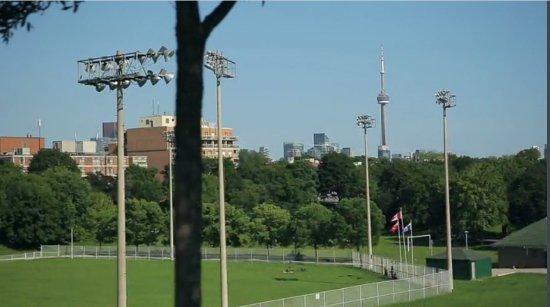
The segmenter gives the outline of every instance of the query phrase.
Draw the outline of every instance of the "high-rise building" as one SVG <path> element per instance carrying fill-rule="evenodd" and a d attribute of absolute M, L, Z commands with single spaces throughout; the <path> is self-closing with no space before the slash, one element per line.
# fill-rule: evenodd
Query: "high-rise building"
<path fill-rule="evenodd" d="M 381 49 L 381 68 L 380 75 L 381 87 L 381 91 L 377 97 L 377 100 L 380 105 L 381 115 L 381 143 L 378 149 L 378 158 L 383 158 L 390 159 L 391 155 L 389 146 L 387 142 L 386 127 L 387 126 L 386 121 L 385 107 L 389 102 L 389 95 L 386 93 L 384 81 L 385 81 L 385 71 L 384 60 L 383 49 Z"/>
<path fill-rule="evenodd" d="M 294 142 L 285 142 L 283 143 L 284 153 L 284 159 L 289 162 L 291 162 L 296 158 L 300 157 L 303 155 L 304 147 L 302 143 Z"/>
<path fill-rule="evenodd" d="M 352 153 L 351 155 L 351 148 L 349 147 L 344 147 L 343 149 L 342 147 L 341 153 L 349 157 L 351 157 Z"/>
<path fill-rule="evenodd" d="M 103 122 L 102 125 L 103 135 L 102 133 L 103 138 L 107 138 L 116 139 L 117 137 L 117 127 L 116 122 Z"/>
<path fill-rule="evenodd" d="M 314 146 L 325 146 L 329 145 L 330 141 L 330 140 L 326 134 L 324 133 L 314 133 Z"/>
<path fill-rule="evenodd" d="M 328 153 L 333 152 L 339 152 L 339 148 L 337 143 L 331 143 L 329 137 L 324 133 L 314 133 L 314 146 L 307 151 L 308 155 L 316 159 L 321 159 L 321 157 Z"/>

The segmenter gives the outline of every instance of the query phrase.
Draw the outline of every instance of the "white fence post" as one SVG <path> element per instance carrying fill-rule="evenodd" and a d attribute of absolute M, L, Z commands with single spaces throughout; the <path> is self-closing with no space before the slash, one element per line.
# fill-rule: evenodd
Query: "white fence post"
<path fill-rule="evenodd" d="M 108 248 L 108 258 L 110 258 L 111 254 L 110 250 L 111 251 L 110 245 Z"/>
<path fill-rule="evenodd" d="M 137 260 L 137 248 L 139 247 L 135 246 L 134 253 L 134 259 Z"/>
<path fill-rule="evenodd" d="M 58 243 L 58 250 L 57 255 L 59 258 L 60 254 L 60 246 Z"/>
<path fill-rule="evenodd" d="M 380 304 L 380 299 L 379 286 L 379 282 L 376 283 L 377 300 L 377 306 L 381 305 Z"/>
<path fill-rule="evenodd" d="M 395 279 L 392 279 L 391 284 L 392 301 L 392 303 L 395 303 Z"/>
<path fill-rule="evenodd" d="M 161 259 L 164 259 L 164 248 L 162 248 L 161 251 Z"/>
<path fill-rule="evenodd" d="M 42 259 L 43 255 L 43 245 L 41 245 L 40 248 L 40 256 Z"/>
<path fill-rule="evenodd" d="M 412 277 L 409 277 L 408 280 L 408 300 L 410 303 L 411 297 L 411 281 Z"/>

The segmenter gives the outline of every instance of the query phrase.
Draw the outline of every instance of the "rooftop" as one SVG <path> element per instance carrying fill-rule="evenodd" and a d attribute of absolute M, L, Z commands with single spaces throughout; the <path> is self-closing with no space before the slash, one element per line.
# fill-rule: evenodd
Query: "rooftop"
<path fill-rule="evenodd" d="M 494 244 L 494 246 L 499 247 L 519 247 L 542 248 L 547 248 L 547 217 L 544 218 L 525 227 L 517 231 L 512 233 L 506 237 L 499 241 Z"/>

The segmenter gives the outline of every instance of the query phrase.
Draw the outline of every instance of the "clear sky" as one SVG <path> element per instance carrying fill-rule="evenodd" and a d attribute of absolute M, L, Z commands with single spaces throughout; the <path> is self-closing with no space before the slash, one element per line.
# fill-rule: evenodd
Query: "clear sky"
<path fill-rule="evenodd" d="M 208 40 L 208 49 L 220 49 L 237 63 L 237 78 L 223 81 L 224 124 L 235 129 L 241 148 L 256 149 L 267 145 L 273 158 L 281 158 L 283 141 L 301 141 L 307 149 L 313 142 L 313 132 L 324 132 L 342 147 L 351 147 L 354 154 L 362 153 L 362 134 L 355 124 L 356 116 L 363 113 L 381 117 L 376 98 L 379 91 L 379 47 L 384 45 L 387 74 L 387 90 L 391 98 L 388 107 L 388 140 L 393 153 L 405 153 L 417 149 L 442 150 L 441 109 L 434 103 L 434 93 L 441 88 L 451 89 L 457 95 L 457 105 L 449 114 L 450 151 L 476 156 L 511 154 L 527 147 L 546 144 L 547 96 L 546 4 L 542 2 L 527 3 L 427 2 L 333 2 L 267 2 L 263 6 L 257 2 L 239 3 Z M 37 118 L 41 117 L 48 146 L 56 139 L 89 138 L 101 130 L 101 121 L 115 121 L 115 91 L 98 93 L 93 88 L 76 84 L 76 60 L 112 54 L 117 50 L 128 52 L 163 46 L 176 48 L 174 3 L 168 2 L 139 2 L 135 3 L 85 2 L 76 14 L 61 11 L 58 7 L 30 19 L 35 28 L 30 32 L 18 30 L 8 45 L 0 45 L 1 70 L 0 95 L 0 135 L 37 135 Z M 173 113 L 174 107 L 175 85 L 160 83 L 155 86 L 131 87 L 126 90 L 126 127 L 136 127 L 140 116 L 152 114 L 152 99 L 160 103 L 161 112 Z M 215 121 L 214 77 L 205 69 L 204 119 Z M 370 132 L 370 154 L 375 155 L 381 132 L 378 126 Z M 217 3 L 200 3 L 203 15 Z M 176 64 L 173 60 L 165 66 L 173 71 Z"/>

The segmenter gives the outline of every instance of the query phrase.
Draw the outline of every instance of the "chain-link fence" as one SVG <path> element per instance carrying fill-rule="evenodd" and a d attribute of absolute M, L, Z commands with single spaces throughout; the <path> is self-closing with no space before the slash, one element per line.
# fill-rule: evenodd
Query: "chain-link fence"
<path fill-rule="evenodd" d="M 426 267 L 401 263 L 397 261 L 380 257 L 354 253 L 352 257 L 355 266 L 388 276 L 391 280 L 314 293 L 246 305 L 240 307 L 327 307 L 331 306 L 348 307 L 356 307 L 379 306 L 416 300 L 450 292 L 449 283 L 449 276 L 447 271 Z"/>
<path fill-rule="evenodd" d="M 327 263 L 352 264 L 353 260 L 353 253 L 351 250 L 329 249 L 321 249 L 316 252 L 312 250 L 306 249 L 297 251 L 289 248 L 238 248 L 227 248 L 227 260 L 248 261 L 284 262 L 288 261 L 314 263 Z M 0 260 L 27 260 L 43 258 L 62 257 L 91 258 L 113 258 L 117 257 L 117 246 L 91 246 L 49 245 L 41 245 L 40 251 L 30 252 L 24 254 L 0 256 Z M 130 259 L 142 259 L 165 260 L 170 259 L 170 247 L 142 246 L 126 246 L 126 256 Z M 206 247 L 201 250 L 203 260 L 219 260 L 220 255 L 219 248 L 211 247 Z"/>

